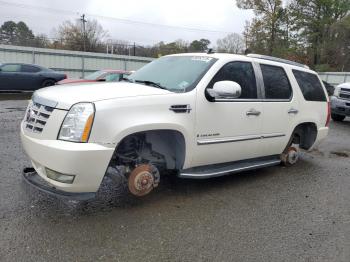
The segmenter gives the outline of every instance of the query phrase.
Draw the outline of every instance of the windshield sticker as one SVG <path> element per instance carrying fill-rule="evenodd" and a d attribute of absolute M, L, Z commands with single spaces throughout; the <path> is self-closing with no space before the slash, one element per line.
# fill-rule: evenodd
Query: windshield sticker
<path fill-rule="evenodd" d="M 184 89 L 189 85 L 189 83 L 185 81 L 182 81 L 178 86 L 179 88 Z"/>
<path fill-rule="evenodd" d="M 191 60 L 194 61 L 200 61 L 205 62 L 207 63 L 209 62 L 214 58 L 202 56 L 193 56 Z"/>

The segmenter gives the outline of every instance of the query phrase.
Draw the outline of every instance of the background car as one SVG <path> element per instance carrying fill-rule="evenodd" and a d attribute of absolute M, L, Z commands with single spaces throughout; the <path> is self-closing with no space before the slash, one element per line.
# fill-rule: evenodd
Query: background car
<path fill-rule="evenodd" d="M 124 77 L 131 74 L 133 72 L 121 70 L 101 70 L 93 73 L 81 79 L 66 79 L 58 82 L 57 84 L 61 85 L 62 84 L 78 83 L 97 82 L 101 81 L 110 82 L 117 82 L 121 80 Z"/>
<path fill-rule="evenodd" d="M 0 91 L 5 91 L 9 92 L 16 91 L 34 91 L 41 88 L 54 85 L 56 82 L 66 78 L 67 77 L 65 74 L 56 72 L 53 70 L 49 69 L 36 65 L 30 64 L 10 63 L 0 64 Z"/>

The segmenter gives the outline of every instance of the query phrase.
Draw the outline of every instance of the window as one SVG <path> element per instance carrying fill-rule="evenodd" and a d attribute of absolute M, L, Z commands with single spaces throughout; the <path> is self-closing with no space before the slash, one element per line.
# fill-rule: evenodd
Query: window
<path fill-rule="evenodd" d="M 187 92 L 194 89 L 205 74 L 217 60 L 217 59 L 207 56 L 194 55 L 192 56 L 185 55 L 183 56 L 166 56 L 158 59 L 144 66 L 128 77 L 132 81 L 149 81 L 160 84 L 160 85 L 169 90 L 175 92 Z"/>
<path fill-rule="evenodd" d="M 5 72 L 19 72 L 21 69 L 21 65 L 15 64 L 6 64 L 8 65 L 3 65 L 1 68 L 2 71 Z"/>
<path fill-rule="evenodd" d="M 327 101 L 324 91 L 324 90 L 317 76 L 314 74 L 309 73 L 297 70 L 293 70 L 293 73 L 296 79 L 306 101 Z"/>
<path fill-rule="evenodd" d="M 114 73 L 110 73 L 112 74 L 109 74 L 105 76 L 105 80 L 108 82 L 115 82 L 120 80 L 121 74 Z"/>
<path fill-rule="evenodd" d="M 103 79 L 103 78 L 106 73 L 105 71 L 97 71 L 93 73 L 88 75 L 89 76 L 84 77 L 84 79 L 89 80 L 97 80 L 101 78 Z"/>
<path fill-rule="evenodd" d="M 239 99 L 257 99 L 257 88 L 255 76 L 253 67 L 251 63 L 247 62 L 230 62 L 222 67 L 209 84 L 208 88 L 213 88 L 214 83 L 221 81 L 232 81 L 236 82 L 240 85 L 242 89 L 242 93 Z"/>
<path fill-rule="evenodd" d="M 292 95 L 292 91 L 290 83 L 284 69 L 281 67 L 269 65 L 262 64 L 260 65 L 262 72 L 265 90 L 265 98 L 268 99 L 290 99 Z"/>
<path fill-rule="evenodd" d="M 41 71 L 41 69 L 35 66 L 27 65 L 22 65 L 21 70 L 22 72 L 31 73 L 37 73 L 37 72 Z"/>

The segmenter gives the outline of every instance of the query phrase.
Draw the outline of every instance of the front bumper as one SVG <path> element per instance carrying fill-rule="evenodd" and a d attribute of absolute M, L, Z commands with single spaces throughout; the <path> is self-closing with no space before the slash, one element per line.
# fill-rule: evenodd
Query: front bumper
<path fill-rule="evenodd" d="M 25 168 L 23 171 L 23 177 L 26 182 L 32 186 L 40 190 L 41 191 L 51 195 L 59 197 L 66 198 L 70 200 L 77 200 L 81 201 L 90 199 L 95 198 L 96 194 L 95 192 L 73 193 L 60 190 L 52 186 L 40 177 L 34 168 Z"/>
<path fill-rule="evenodd" d="M 347 100 L 335 97 L 336 96 L 332 96 L 331 99 L 331 112 L 334 114 L 348 116 L 350 116 L 350 100 Z"/>
<path fill-rule="evenodd" d="M 44 140 L 32 137 L 28 135 L 21 125 L 21 137 L 23 148 L 31 160 L 33 166 L 37 174 L 49 184 L 49 185 L 57 190 L 70 193 L 86 193 L 97 192 L 105 174 L 114 151 L 114 147 L 109 147 L 93 143 L 76 143 L 57 140 Z M 62 183 L 48 178 L 46 174 L 46 167 L 59 173 L 76 176 L 72 184 Z"/>

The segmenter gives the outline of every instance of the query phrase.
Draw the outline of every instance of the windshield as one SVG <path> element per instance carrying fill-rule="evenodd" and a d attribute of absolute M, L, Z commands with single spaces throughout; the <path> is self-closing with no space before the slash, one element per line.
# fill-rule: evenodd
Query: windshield
<path fill-rule="evenodd" d="M 136 82 L 150 82 L 155 83 L 162 87 L 171 91 L 185 92 L 193 89 L 203 76 L 217 60 L 217 59 L 205 56 L 166 56 L 158 59 L 143 67 L 127 78 L 130 80 Z"/>
<path fill-rule="evenodd" d="M 105 72 L 103 71 L 97 71 L 85 77 L 84 79 L 89 80 L 96 80 L 105 74 Z"/>

